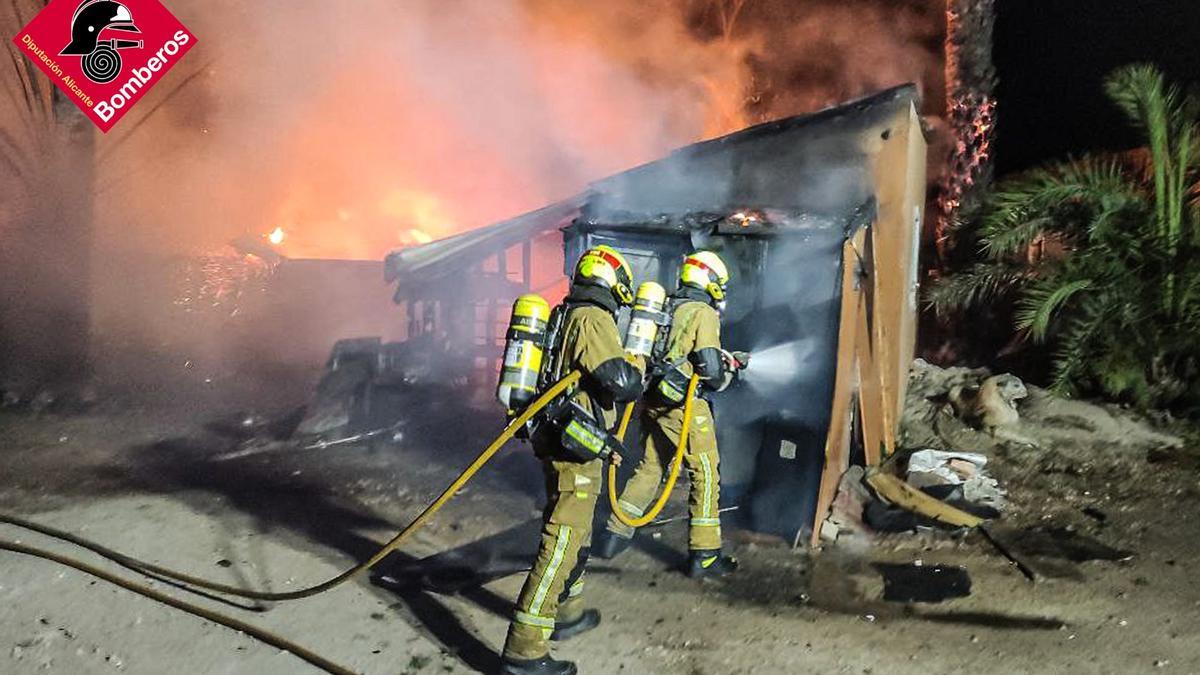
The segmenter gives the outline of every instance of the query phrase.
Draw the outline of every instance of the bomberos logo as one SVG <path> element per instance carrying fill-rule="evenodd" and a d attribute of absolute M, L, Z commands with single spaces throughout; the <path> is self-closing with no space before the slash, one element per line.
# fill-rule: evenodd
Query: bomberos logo
<path fill-rule="evenodd" d="M 171 69 L 196 42 L 196 38 L 157 0 L 53 0 L 13 40 L 105 133 Z"/>

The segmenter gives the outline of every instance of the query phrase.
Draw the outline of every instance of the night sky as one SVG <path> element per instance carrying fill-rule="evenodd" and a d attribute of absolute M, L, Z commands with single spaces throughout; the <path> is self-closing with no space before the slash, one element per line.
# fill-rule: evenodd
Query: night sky
<path fill-rule="evenodd" d="M 1079 154 L 1095 148 L 1123 149 L 1142 145 L 1137 134 L 1124 123 L 1124 116 L 1105 97 L 1102 84 L 1105 75 L 1120 65 L 1133 62 L 1152 62 L 1164 69 L 1170 78 L 1200 86 L 1200 0 L 998 0 L 995 58 L 1000 80 L 998 95 L 1000 103 L 997 146 L 997 167 L 999 174 L 1024 169 L 1048 159 Z"/>

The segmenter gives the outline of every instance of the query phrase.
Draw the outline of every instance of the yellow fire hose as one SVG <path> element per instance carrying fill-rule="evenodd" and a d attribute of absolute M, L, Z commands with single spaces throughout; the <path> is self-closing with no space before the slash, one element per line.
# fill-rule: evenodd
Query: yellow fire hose
<path fill-rule="evenodd" d="M 650 523 L 659 515 L 665 506 L 672 492 L 680 471 L 687 445 L 692 415 L 692 407 L 700 377 L 693 375 L 688 383 L 680 435 L 672 461 L 666 484 L 653 506 L 639 518 L 627 515 L 619 503 L 616 485 L 616 466 L 610 462 L 607 476 L 609 501 L 612 512 L 619 521 L 629 527 L 638 528 Z M 623 440 L 631 419 L 634 403 L 630 402 L 626 407 L 616 437 Z"/>
<path fill-rule="evenodd" d="M 310 597 L 334 588 L 373 567 L 387 557 L 440 510 L 523 426 L 555 398 L 579 380 L 580 372 L 573 372 L 551 387 L 508 425 L 502 433 L 430 504 L 411 522 L 368 560 L 325 581 L 306 588 L 285 592 L 270 592 L 247 590 L 185 574 L 140 561 L 81 539 L 40 526 L 34 529 L 45 534 L 70 541 L 121 564 L 196 587 L 238 597 L 266 601 L 286 601 Z M 0 522 L 28 527 L 30 523 L 6 516 L 0 515 Z"/>
<path fill-rule="evenodd" d="M 73 544 L 140 573 L 173 581 L 188 586 L 242 598 L 265 601 L 286 601 L 311 597 L 337 587 L 378 564 L 423 526 L 529 421 L 560 394 L 578 382 L 581 376 L 577 370 L 556 383 L 508 425 L 502 433 L 430 504 L 410 523 L 369 559 L 319 584 L 290 592 L 268 592 L 248 590 L 186 574 L 145 562 L 64 531 L 6 514 L 0 514 L 0 523 L 20 527 Z M 0 539 L 0 549 L 36 557 L 70 567 L 147 597 L 237 631 L 288 652 L 334 675 L 350 675 L 353 671 L 330 661 L 312 651 L 281 636 L 202 606 L 179 599 L 143 584 L 129 581 L 91 564 L 50 551 Z M 686 447 L 698 378 L 694 376 L 689 383 L 680 438 L 666 485 L 654 506 L 641 518 L 628 518 L 617 502 L 615 465 L 610 464 L 608 494 L 613 511 L 621 522 L 633 527 L 640 527 L 652 521 L 663 509 L 678 477 Z M 633 408 L 632 402 L 625 409 L 618 433 L 619 439 L 624 437 L 631 419 Z"/>
<path fill-rule="evenodd" d="M 396 549 L 431 518 L 529 421 L 560 394 L 578 382 L 582 374 L 576 371 L 563 378 L 544 393 L 508 424 L 502 433 L 430 504 L 407 526 L 368 560 L 314 586 L 289 592 L 266 592 L 249 590 L 211 581 L 144 562 L 65 532 L 9 515 L 0 514 L 0 523 L 26 528 L 82 547 L 112 561 L 144 574 L 172 580 L 182 584 L 243 598 L 267 601 L 286 601 L 310 597 L 334 588 L 375 566 Z M 0 549 L 37 557 L 73 568 L 140 594 L 238 631 L 289 652 L 314 665 L 336 675 L 346 675 L 354 672 L 333 663 L 283 637 L 203 607 L 172 597 L 148 586 L 125 580 L 90 564 L 48 551 L 0 539 Z"/>

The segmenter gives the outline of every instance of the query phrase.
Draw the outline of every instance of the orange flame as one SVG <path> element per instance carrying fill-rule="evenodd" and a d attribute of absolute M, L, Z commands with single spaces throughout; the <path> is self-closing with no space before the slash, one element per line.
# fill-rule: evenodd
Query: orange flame
<path fill-rule="evenodd" d="M 392 190 L 385 195 L 378 206 L 381 215 L 398 221 L 401 225 L 408 226 L 410 236 L 421 243 L 427 243 L 435 239 L 444 237 L 457 231 L 458 227 L 441 200 L 437 195 L 413 189 L 400 188 Z"/>

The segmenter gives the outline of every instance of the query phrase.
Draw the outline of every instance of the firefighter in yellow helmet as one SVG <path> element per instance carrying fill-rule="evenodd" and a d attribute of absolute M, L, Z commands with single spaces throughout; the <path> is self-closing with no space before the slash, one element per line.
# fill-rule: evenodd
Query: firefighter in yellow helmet
<path fill-rule="evenodd" d="M 534 450 L 543 465 L 548 496 L 538 555 L 521 591 L 504 646 L 502 673 L 516 675 L 544 674 L 569 675 L 577 672 L 574 663 L 552 659 L 547 640 L 564 640 L 599 625 L 599 611 L 582 607 L 583 571 L 589 554 L 593 516 L 602 482 L 603 459 L 580 460 L 569 455 L 563 424 L 552 420 L 538 424 L 530 435 Z M 643 391 L 644 360 L 625 356 L 616 321 L 617 311 L 633 302 L 631 269 L 621 254 L 608 246 L 599 246 L 586 251 L 576 266 L 569 294 L 555 312 L 565 312 L 557 350 L 555 379 L 577 369 L 584 373 L 579 386 L 569 397 L 571 410 L 610 431 L 616 423 L 616 404 L 636 400 Z M 553 419 L 562 420 L 562 412 L 554 412 Z"/>
<path fill-rule="evenodd" d="M 655 364 L 662 374 L 652 381 L 642 418 L 644 457 L 622 492 L 618 503 L 629 515 L 640 516 L 657 493 L 665 466 L 680 438 L 684 413 L 683 396 L 692 373 L 700 375 L 703 394 L 693 404 L 688 443 L 684 457 L 690 481 L 689 513 L 690 517 L 688 575 L 694 578 L 732 574 L 738 565 L 734 558 L 723 555 L 719 513 L 719 457 L 713 415 L 706 397 L 729 386 L 735 373 L 748 363 L 749 354 L 723 352 L 720 340 L 720 315 L 724 308 L 726 287 L 730 277 L 725 264 L 716 253 L 701 250 L 686 257 L 681 267 L 679 288 L 671 296 L 672 324 L 661 363 Z M 613 558 L 629 546 L 635 531 L 618 520 L 614 514 L 597 540 L 596 554 L 603 558 Z"/>

